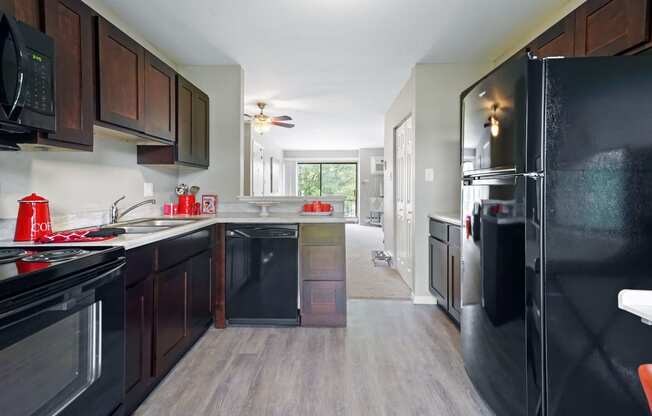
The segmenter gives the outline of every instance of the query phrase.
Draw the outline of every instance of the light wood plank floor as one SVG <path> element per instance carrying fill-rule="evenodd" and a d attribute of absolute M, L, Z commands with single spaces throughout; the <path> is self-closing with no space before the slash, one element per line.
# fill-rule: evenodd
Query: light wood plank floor
<path fill-rule="evenodd" d="M 210 329 L 135 413 L 142 416 L 179 415 L 305 415 L 309 416 L 330 415 L 487 415 L 491 413 L 474 390 L 464 370 L 459 350 L 459 333 L 437 307 L 428 305 L 414 305 L 407 301 L 385 300 L 349 300 L 349 321 L 347 329 L 273 328 L 229 328 L 225 330 Z"/>

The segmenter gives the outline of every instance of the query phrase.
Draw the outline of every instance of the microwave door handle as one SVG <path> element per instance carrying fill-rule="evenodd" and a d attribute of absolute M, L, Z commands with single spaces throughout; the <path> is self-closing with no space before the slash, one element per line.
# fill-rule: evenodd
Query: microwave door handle
<path fill-rule="evenodd" d="M 23 38 L 16 21 L 11 16 L 5 15 L 4 18 L 5 18 L 14 41 L 13 41 L 16 56 L 17 66 L 17 85 L 16 94 L 11 108 L 7 115 L 11 119 L 12 119 L 17 108 L 22 108 L 24 76 L 24 63 L 26 47 Z"/>

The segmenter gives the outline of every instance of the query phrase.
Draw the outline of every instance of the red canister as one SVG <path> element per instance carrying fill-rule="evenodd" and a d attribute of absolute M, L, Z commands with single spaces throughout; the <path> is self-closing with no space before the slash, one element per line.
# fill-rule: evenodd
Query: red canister
<path fill-rule="evenodd" d="M 49 206 L 48 200 L 34 193 L 18 201 L 19 208 L 16 225 L 14 241 L 35 241 L 43 236 L 52 233 Z"/>
<path fill-rule="evenodd" d="M 195 204 L 195 195 L 178 195 L 178 214 L 183 215 L 192 215 L 194 210 Z"/>

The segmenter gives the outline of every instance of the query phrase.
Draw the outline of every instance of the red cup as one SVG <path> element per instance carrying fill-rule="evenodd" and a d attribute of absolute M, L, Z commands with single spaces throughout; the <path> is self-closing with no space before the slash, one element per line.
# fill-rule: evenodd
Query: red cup
<path fill-rule="evenodd" d="M 174 209 L 175 204 L 171 203 L 165 203 L 163 207 L 163 214 L 167 216 L 171 216 L 174 215 L 175 211 L 175 207 Z"/>
<path fill-rule="evenodd" d="M 314 209 L 313 204 L 304 204 L 303 209 L 304 212 L 314 212 Z"/>
<path fill-rule="evenodd" d="M 195 199 L 194 195 L 179 195 L 178 200 L 178 214 L 183 215 L 192 215 L 195 205 Z"/>
<path fill-rule="evenodd" d="M 320 212 L 330 212 L 332 209 L 332 205 L 329 203 L 322 203 L 320 208 Z"/>
<path fill-rule="evenodd" d="M 201 213 L 201 204 L 198 202 L 196 202 L 194 206 L 193 215 L 200 215 Z"/>

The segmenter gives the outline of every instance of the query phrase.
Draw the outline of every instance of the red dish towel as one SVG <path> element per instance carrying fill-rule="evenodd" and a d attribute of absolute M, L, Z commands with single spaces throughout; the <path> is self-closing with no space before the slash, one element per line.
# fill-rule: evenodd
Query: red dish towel
<path fill-rule="evenodd" d="M 93 242 L 104 241 L 115 237 L 114 236 L 100 237 L 86 237 L 91 232 L 99 230 L 97 229 L 84 229 L 86 230 L 68 231 L 58 232 L 43 236 L 36 242 L 41 243 L 59 243 L 82 242 Z"/>

